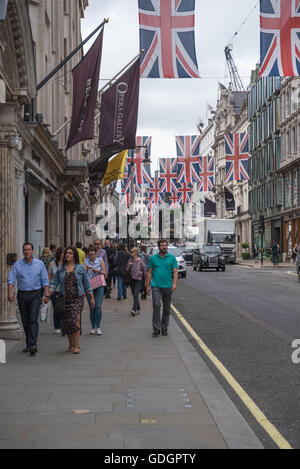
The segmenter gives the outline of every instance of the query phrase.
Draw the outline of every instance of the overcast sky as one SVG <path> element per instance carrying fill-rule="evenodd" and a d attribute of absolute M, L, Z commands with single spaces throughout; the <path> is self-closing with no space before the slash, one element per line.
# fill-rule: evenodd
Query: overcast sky
<path fill-rule="evenodd" d="M 176 157 L 175 135 L 196 135 L 199 118 L 205 122 L 207 115 L 207 102 L 215 108 L 218 95 L 218 81 L 228 85 L 228 79 L 225 75 L 228 71 L 225 60 L 224 49 L 255 6 L 255 9 L 233 41 L 233 56 L 244 85 L 248 87 L 251 71 L 259 60 L 259 2 L 254 0 L 196 0 L 196 16 L 195 35 L 198 66 L 202 79 L 141 79 L 138 131 L 137 135 L 152 136 L 152 158 L 155 170 L 158 157 Z M 109 18 L 109 22 L 105 27 L 101 79 L 110 79 L 129 62 L 139 51 L 139 35 L 138 0 L 89 0 L 89 5 L 85 13 L 85 18 L 82 22 L 82 34 L 84 39 L 105 18 Z M 106 82 L 101 81 L 100 86 Z"/>

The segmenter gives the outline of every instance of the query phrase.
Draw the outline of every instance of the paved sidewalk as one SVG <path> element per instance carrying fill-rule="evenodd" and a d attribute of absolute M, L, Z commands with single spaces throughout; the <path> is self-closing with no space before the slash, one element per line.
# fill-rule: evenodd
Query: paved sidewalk
<path fill-rule="evenodd" d="M 277 269 L 285 269 L 296 270 L 295 264 L 292 263 L 288 261 L 289 262 L 281 262 L 276 266 L 274 266 L 272 262 L 268 259 L 264 259 L 262 267 L 261 264 L 260 258 L 257 263 L 253 259 L 245 260 L 241 258 L 237 258 L 236 262 L 238 265 L 242 265 L 255 268 L 272 269 L 276 270 Z"/>
<path fill-rule="evenodd" d="M 142 314 L 134 318 L 130 316 L 131 298 L 125 301 L 104 300 L 103 306 L 102 337 L 88 335 L 89 330 L 88 309 L 84 309 L 83 334 L 81 341 L 81 354 L 77 356 L 67 352 L 67 339 L 54 335 L 51 326 L 43 324 L 41 329 L 38 354 L 35 358 L 22 354 L 23 343 L 16 343 L 8 354 L 6 365 L 0 365 L 0 449 L 9 448 L 57 449 L 61 448 L 108 449 L 147 449 L 262 448 L 260 443 L 186 337 L 175 321 L 171 319 L 169 336 L 152 338 L 151 315 L 151 300 L 142 301 Z"/>

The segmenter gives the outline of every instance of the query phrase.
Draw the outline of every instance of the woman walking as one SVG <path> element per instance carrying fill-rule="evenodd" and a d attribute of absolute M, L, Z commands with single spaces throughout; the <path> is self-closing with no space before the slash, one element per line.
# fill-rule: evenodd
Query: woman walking
<path fill-rule="evenodd" d="M 115 256 L 114 263 L 117 280 L 118 292 L 118 301 L 122 300 L 127 298 L 127 288 L 125 280 L 126 269 L 128 262 L 130 259 L 130 254 L 125 251 L 123 243 L 118 244 L 118 250 Z"/>
<path fill-rule="evenodd" d="M 89 295 L 91 299 L 91 305 L 93 309 L 95 306 L 95 301 L 93 291 L 88 278 L 84 266 L 79 264 L 79 258 L 77 250 L 74 248 L 70 247 L 66 249 L 63 261 L 63 265 L 59 266 L 51 286 L 51 291 L 55 291 L 58 287 L 61 296 L 64 296 L 65 302 L 65 311 L 61 318 L 61 328 L 63 334 L 68 335 L 69 345 L 68 352 L 72 352 L 74 354 L 79 354 L 80 352 L 79 340 L 80 336 L 81 322 L 81 315 L 84 303 L 84 294 Z"/>
<path fill-rule="evenodd" d="M 107 275 L 106 268 L 103 259 L 97 258 L 97 253 L 96 248 L 89 248 L 89 256 L 84 262 L 88 277 L 90 281 L 97 278 L 97 286 L 93 290 L 95 301 L 94 307 L 92 307 L 90 298 L 88 296 L 88 301 L 90 309 L 91 330 L 89 335 L 97 335 L 101 336 L 102 332 L 100 328 L 100 325 L 102 317 L 102 305 L 104 294 L 105 289 L 105 285 L 104 276 L 106 279 Z"/>
<path fill-rule="evenodd" d="M 126 270 L 130 274 L 131 278 L 131 289 L 134 301 L 133 306 L 131 313 L 132 317 L 137 315 L 140 314 L 140 307 L 139 296 L 141 289 L 143 274 L 146 278 L 147 273 L 145 265 L 143 260 L 138 257 L 138 249 L 133 247 L 130 252 L 132 259 L 128 262 Z"/>
<path fill-rule="evenodd" d="M 48 273 L 50 285 L 52 283 L 59 266 L 64 264 L 63 263 L 64 255 L 64 250 L 61 246 L 56 250 L 55 255 L 55 260 L 51 261 L 51 262 L 48 268 Z M 57 301 L 57 296 L 59 293 L 59 288 L 51 295 L 51 299 L 53 306 L 53 318 L 55 331 L 56 335 L 61 333 L 60 318 L 58 314 L 56 309 Z"/>

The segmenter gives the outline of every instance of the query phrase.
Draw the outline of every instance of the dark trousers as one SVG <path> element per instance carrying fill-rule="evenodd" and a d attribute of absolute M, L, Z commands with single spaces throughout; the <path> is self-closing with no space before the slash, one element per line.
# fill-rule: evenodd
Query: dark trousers
<path fill-rule="evenodd" d="M 136 280 L 132 279 L 131 284 L 131 289 L 134 301 L 132 310 L 135 311 L 140 311 L 140 304 L 139 297 L 141 288 L 142 280 Z"/>
<path fill-rule="evenodd" d="M 33 292 L 24 292 L 18 291 L 17 298 L 23 326 L 26 337 L 26 343 L 29 348 L 37 345 L 39 329 L 39 325 L 38 321 L 41 302 L 41 290 Z"/>
<path fill-rule="evenodd" d="M 105 295 L 109 296 L 111 292 L 111 285 L 113 274 L 113 267 L 110 267 L 109 270 L 106 281 L 105 294 Z"/>
<path fill-rule="evenodd" d="M 167 330 L 169 324 L 170 310 L 172 293 L 171 288 L 164 288 L 152 287 L 153 314 L 153 330 Z M 163 308 L 162 319 L 160 315 L 161 306 L 161 299 L 163 304 Z"/>
<path fill-rule="evenodd" d="M 57 294 L 55 293 L 51 296 L 51 300 L 53 305 L 53 313 L 54 329 L 56 330 L 61 329 L 60 322 L 60 317 L 57 313 L 56 311 L 57 299 Z"/>

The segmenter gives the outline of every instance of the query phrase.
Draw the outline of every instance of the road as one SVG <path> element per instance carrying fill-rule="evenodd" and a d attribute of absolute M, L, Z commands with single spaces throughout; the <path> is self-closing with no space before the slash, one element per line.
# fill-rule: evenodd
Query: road
<path fill-rule="evenodd" d="M 293 267 L 282 269 L 271 268 L 267 270 L 236 265 L 227 267 L 226 273 L 212 271 L 196 272 L 189 268 L 188 278 L 179 280 L 177 291 L 173 298 L 173 303 L 194 330 L 254 401 L 267 418 L 290 444 L 294 448 L 300 448 L 300 405 L 299 401 L 300 381 L 300 364 L 294 364 L 292 360 L 293 349 L 291 345 L 295 339 L 300 339 L 300 286 L 296 277 L 293 273 Z M 199 347 L 199 352 L 224 388 L 228 393 L 266 448 L 277 448 L 276 444 L 262 428 L 239 398 Z"/>

